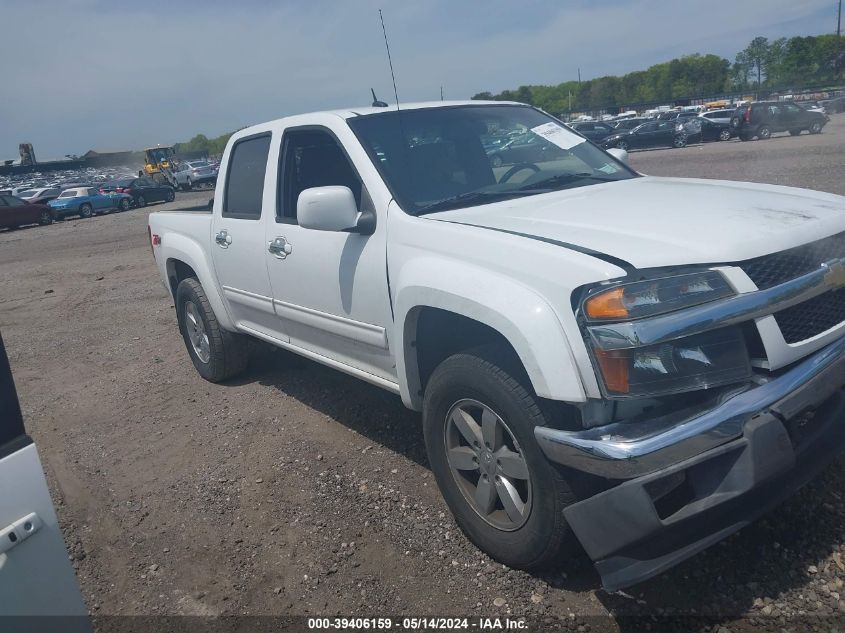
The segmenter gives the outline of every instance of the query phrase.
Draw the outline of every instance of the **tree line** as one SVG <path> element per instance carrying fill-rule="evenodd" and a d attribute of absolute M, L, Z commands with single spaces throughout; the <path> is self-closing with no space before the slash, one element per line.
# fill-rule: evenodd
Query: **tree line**
<path fill-rule="evenodd" d="M 198 134 L 186 142 L 182 142 L 175 144 L 174 149 L 176 153 L 183 153 L 203 151 L 207 152 L 209 156 L 223 155 L 222 154 L 229 139 L 234 132 L 230 132 L 211 139 L 202 134 Z"/>
<path fill-rule="evenodd" d="M 845 37 L 832 35 L 780 38 L 770 42 L 766 37 L 756 37 L 738 54 L 733 62 L 713 54 L 692 54 L 654 65 L 643 71 L 635 71 L 622 76 L 606 76 L 584 81 L 569 81 L 554 85 L 527 85 L 495 94 L 484 92 L 474 95 L 472 99 L 517 101 L 532 104 L 550 112 L 585 111 L 645 103 L 666 102 L 692 97 L 787 86 L 793 89 L 841 81 L 845 67 Z"/>

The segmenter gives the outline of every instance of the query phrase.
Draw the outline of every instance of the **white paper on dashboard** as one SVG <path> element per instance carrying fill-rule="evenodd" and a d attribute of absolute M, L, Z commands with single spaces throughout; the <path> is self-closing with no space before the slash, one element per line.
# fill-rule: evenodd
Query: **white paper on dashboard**
<path fill-rule="evenodd" d="M 584 139 L 566 130 L 566 129 L 555 123 L 550 122 L 531 128 L 532 132 L 544 138 L 562 149 L 567 150 L 581 143 Z"/>

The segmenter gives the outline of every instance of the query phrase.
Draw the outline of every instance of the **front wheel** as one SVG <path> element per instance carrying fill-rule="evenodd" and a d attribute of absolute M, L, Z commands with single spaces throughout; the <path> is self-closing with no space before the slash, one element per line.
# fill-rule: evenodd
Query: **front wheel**
<path fill-rule="evenodd" d="M 822 130 L 822 125 L 820 122 L 816 121 L 811 124 L 809 131 L 812 134 L 820 134 Z"/>
<path fill-rule="evenodd" d="M 210 382 L 219 382 L 233 377 L 243 372 L 248 364 L 248 347 L 246 339 L 241 335 L 235 334 L 223 329 L 219 324 L 203 288 L 196 278 L 187 278 L 179 283 L 176 293 L 176 308 L 180 331 L 193 364 L 200 375 Z"/>
<path fill-rule="evenodd" d="M 687 144 L 687 137 L 684 135 L 678 135 L 673 138 L 672 146 L 675 148 L 684 148 Z"/>
<path fill-rule="evenodd" d="M 629 143 L 623 140 L 619 140 L 615 145 L 615 147 L 619 149 L 624 151 L 628 151 L 629 149 Z"/>
<path fill-rule="evenodd" d="M 130 202 L 128 198 L 122 198 L 119 203 L 118 206 L 119 210 L 122 212 L 128 211 L 130 207 Z"/>
<path fill-rule="evenodd" d="M 729 129 L 724 129 L 720 131 L 719 135 L 719 139 L 722 141 L 727 141 L 731 139 L 731 133 Z"/>
<path fill-rule="evenodd" d="M 81 218 L 87 219 L 92 217 L 93 213 L 93 209 L 91 205 L 86 203 L 81 205 L 79 210 L 79 214 Z"/>
<path fill-rule="evenodd" d="M 146 206 L 147 202 L 144 196 L 143 195 L 139 195 L 136 199 L 136 207 L 138 208 L 142 208 Z"/>
<path fill-rule="evenodd" d="M 175 194 L 174 190 L 171 189 L 167 191 L 165 198 L 165 202 L 169 203 L 174 201 L 175 199 Z"/>
<path fill-rule="evenodd" d="M 574 551 L 576 540 L 563 517 L 563 509 L 576 500 L 560 473 L 547 461 L 534 437 L 534 427 L 546 425 L 546 421 L 517 361 L 498 346 L 483 346 L 471 351 L 450 356 L 434 370 L 425 391 L 423 418 L 425 442 L 430 465 L 439 487 L 458 524 L 472 542 L 498 561 L 515 568 L 534 569 L 548 566 Z"/>
<path fill-rule="evenodd" d="M 44 225 L 49 225 L 53 223 L 53 216 L 49 210 L 44 210 L 40 212 L 39 220 L 39 224 L 43 226 Z"/>

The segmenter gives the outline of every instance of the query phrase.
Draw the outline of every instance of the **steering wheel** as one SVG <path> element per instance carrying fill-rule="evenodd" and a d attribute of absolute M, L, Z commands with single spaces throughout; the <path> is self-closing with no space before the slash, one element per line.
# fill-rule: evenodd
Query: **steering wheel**
<path fill-rule="evenodd" d="M 540 172 L 541 170 L 536 164 L 525 162 L 519 163 L 513 166 L 499 179 L 498 183 L 506 183 L 517 173 L 525 169 L 529 169 L 536 173 Z"/>

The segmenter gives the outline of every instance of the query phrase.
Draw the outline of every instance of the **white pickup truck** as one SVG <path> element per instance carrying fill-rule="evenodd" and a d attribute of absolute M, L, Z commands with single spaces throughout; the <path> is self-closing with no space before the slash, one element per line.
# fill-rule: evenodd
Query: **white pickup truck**
<path fill-rule="evenodd" d="M 395 392 L 409 408 L 421 411 L 430 466 L 458 524 L 478 547 L 509 566 L 527 568 L 563 564 L 582 547 L 594 561 L 607 590 L 621 588 L 659 573 L 740 528 L 796 490 L 836 455 L 845 440 L 845 197 L 805 190 L 747 183 L 642 176 L 628 167 L 622 152 L 606 153 L 544 112 L 517 103 L 435 102 L 392 108 L 368 107 L 288 117 L 237 132 L 227 144 L 211 212 L 155 212 L 149 216 L 150 239 L 161 278 L 175 303 L 179 327 L 196 370 L 209 381 L 223 381 L 246 369 L 249 336 L 279 346 Z"/>

